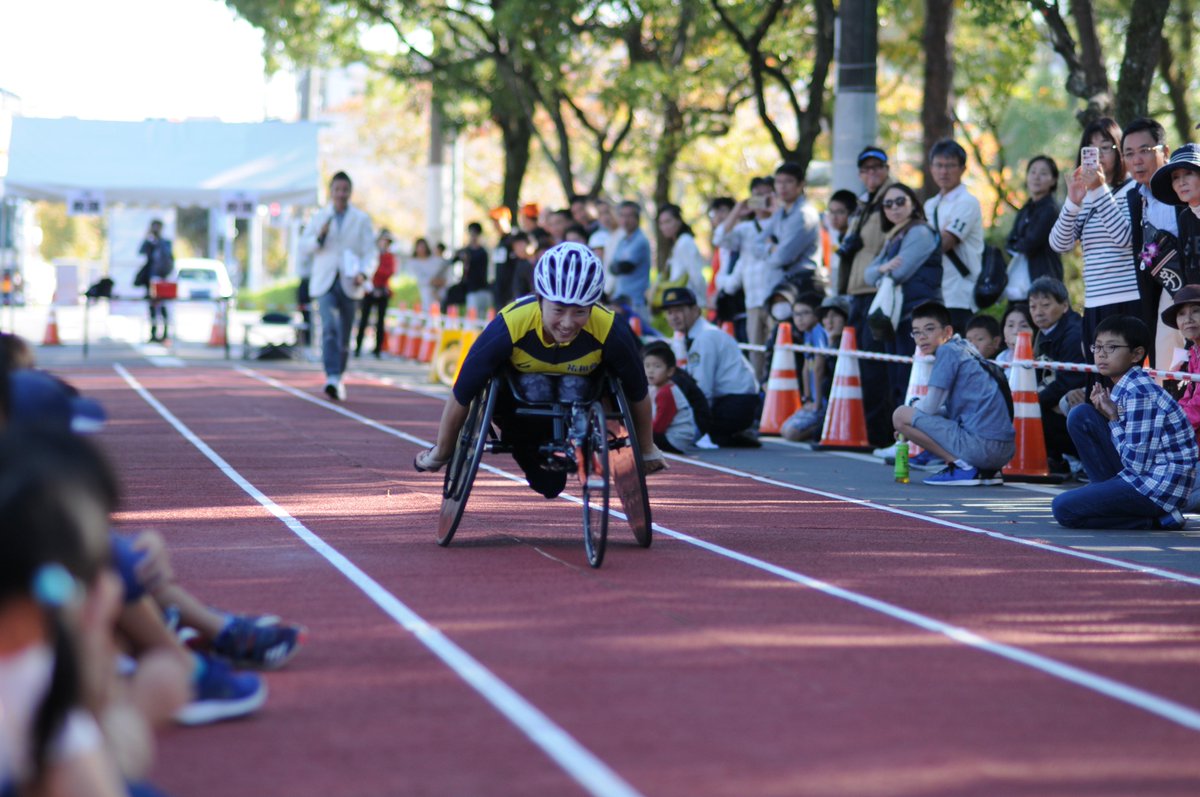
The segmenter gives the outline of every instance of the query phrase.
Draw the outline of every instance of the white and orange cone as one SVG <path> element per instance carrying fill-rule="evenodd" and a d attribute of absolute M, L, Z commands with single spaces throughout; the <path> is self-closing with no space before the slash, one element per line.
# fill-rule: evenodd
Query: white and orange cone
<path fill-rule="evenodd" d="M 854 327 L 847 326 L 843 333 L 836 365 L 829 404 L 826 413 L 819 448 L 857 449 L 871 450 L 867 436 L 858 357 L 847 356 L 847 352 L 857 352 Z"/>
<path fill-rule="evenodd" d="M 44 346 L 61 346 L 62 342 L 59 333 L 57 321 L 56 308 L 52 305 L 50 308 L 42 344 Z"/>
<path fill-rule="evenodd" d="M 791 324 L 783 323 L 779 325 L 773 354 L 763 410 L 759 428 L 760 434 L 779 434 L 784 422 L 801 408 L 802 404 L 795 362 L 795 353 L 782 347 L 792 345 Z"/>
<path fill-rule="evenodd" d="M 1050 477 L 1034 369 L 1015 365 L 1010 369 L 1009 382 L 1013 396 L 1016 443 L 1016 455 L 1003 470 L 1004 477 L 1017 479 L 1045 479 Z M 1013 362 L 1033 360 L 1031 333 L 1023 330 L 1018 336 Z"/>

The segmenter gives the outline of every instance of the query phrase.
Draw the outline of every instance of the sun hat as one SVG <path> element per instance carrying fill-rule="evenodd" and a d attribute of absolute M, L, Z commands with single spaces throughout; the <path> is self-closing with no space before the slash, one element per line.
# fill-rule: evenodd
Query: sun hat
<path fill-rule="evenodd" d="M 1158 169 L 1152 177 L 1150 185 L 1151 191 L 1154 197 L 1163 203 L 1175 205 L 1183 204 L 1176 193 L 1172 185 L 1172 174 L 1179 169 L 1185 169 L 1200 174 L 1200 149 L 1194 144 L 1185 144 L 1173 153 L 1168 163 Z"/>
<path fill-rule="evenodd" d="M 1161 317 L 1163 323 L 1178 330 L 1177 317 L 1183 306 L 1190 304 L 1200 304 L 1200 285 L 1186 285 L 1173 295 L 1173 304 L 1162 312 Z"/>

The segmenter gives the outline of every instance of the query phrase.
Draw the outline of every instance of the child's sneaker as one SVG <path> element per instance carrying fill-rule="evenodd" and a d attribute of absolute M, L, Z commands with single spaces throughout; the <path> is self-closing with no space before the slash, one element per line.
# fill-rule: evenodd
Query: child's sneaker
<path fill-rule="evenodd" d="M 306 632 L 302 626 L 282 624 L 277 616 L 252 617 L 234 616 L 224 630 L 211 642 L 210 649 L 213 653 L 229 661 L 236 667 L 262 669 L 278 669 L 289 661 L 305 640 Z"/>
<path fill-rule="evenodd" d="M 924 484 L 954 486 L 977 486 L 983 484 L 979 470 L 975 468 L 960 468 L 951 462 L 942 470 L 935 474 L 924 479 Z"/>
<path fill-rule="evenodd" d="M 267 688 L 261 677 L 256 674 L 233 671 L 227 663 L 203 654 L 196 654 L 199 665 L 203 670 L 193 686 L 195 698 L 176 713 L 175 720 L 183 725 L 202 725 L 247 715 L 256 711 L 266 702 Z"/>
<path fill-rule="evenodd" d="M 927 450 L 923 450 L 918 454 L 908 459 L 910 468 L 921 470 L 931 470 L 939 466 L 944 466 L 944 462 Z"/>

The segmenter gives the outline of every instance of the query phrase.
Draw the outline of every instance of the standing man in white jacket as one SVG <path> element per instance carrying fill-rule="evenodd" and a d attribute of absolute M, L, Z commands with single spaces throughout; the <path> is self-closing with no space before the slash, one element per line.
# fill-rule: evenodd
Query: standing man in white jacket
<path fill-rule="evenodd" d="M 313 254 L 310 288 L 311 297 L 318 302 L 322 328 L 322 352 L 326 378 L 325 393 L 332 400 L 344 400 L 346 395 L 342 379 L 348 360 L 350 337 L 359 303 L 364 294 L 364 286 L 373 273 L 376 253 L 374 229 L 366 212 L 349 205 L 352 188 L 351 179 L 343 172 L 337 172 L 330 181 L 329 204 L 321 209 L 311 221 L 301 243 L 302 254 Z"/>

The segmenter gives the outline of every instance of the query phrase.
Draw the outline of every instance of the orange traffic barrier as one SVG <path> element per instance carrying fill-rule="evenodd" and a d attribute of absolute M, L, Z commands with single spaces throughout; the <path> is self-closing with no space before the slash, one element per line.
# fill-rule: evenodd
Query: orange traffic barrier
<path fill-rule="evenodd" d="M 679 331 L 675 331 L 672 340 L 672 348 L 676 355 L 677 359 L 677 368 L 687 369 L 688 361 L 687 347 L 684 333 Z"/>
<path fill-rule="evenodd" d="M 913 400 L 923 398 L 928 394 L 928 383 L 932 372 L 933 360 L 923 356 L 918 353 L 914 357 L 905 397 L 905 405 L 912 406 Z M 909 457 L 911 458 L 923 452 L 923 448 L 909 439 Z"/>
<path fill-rule="evenodd" d="M 847 326 L 843 332 L 829 403 L 826 413 L 819 448 L 857 449 L 867 450 L 871 448 L 867 437 L 861 379 L 858 358 L 846 354 L 857 351 L 854 327 Z"/>
<path fill-rule="evenodd" d="M 225 322 L 226 306 L 224 302 L 220 302 L 217 306 L 209 341 L 207 346 L 214 347 L 225 347 L 227 342 L 226 335 L 226 326 Z"/>
<path fill-rule="evenodd" d="M 802 404 L 795 362 L 795 353 L 782 347 L 792 345 L 791 324 L 782 322 L 778 328 L 766 393 L 759 429 L 760 434 L 779 434 L 784 422 L 801 408 Z"/>
<path fill-rule="evenodd" d="M 62 345 L 59 333 L 57 321 L 56 308 L 52 305 L 50 308 L 42 345 L 47 346 L 58 346 Z"/>
<path fill-rule="evenodd" d="M 422 343 L 418 356 L 419 363 L 431 363 L 438 344 L 442 322 L 439 307 L 435 304 L 427 318 L 423 332 Z"/>
<path fill-rule="evenodd" d="M 1032 368 L 1014 367 L 1010 369 L 1009 379 L 1014 407 L 1014 425 L 1016 436 L 1016 452 L 1014 458 L 1003 469 L 1004 477 L 1042 479 L 1050 477 L 1035 375 Z M 1024 331 L 1019 333 L 1013 361 L 1033 360 L 1031 333 Z"/>

